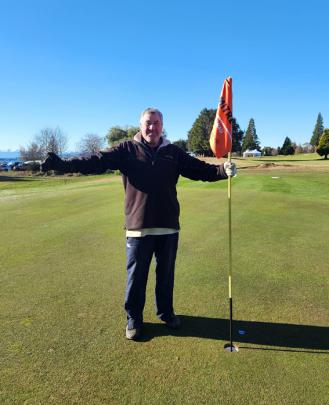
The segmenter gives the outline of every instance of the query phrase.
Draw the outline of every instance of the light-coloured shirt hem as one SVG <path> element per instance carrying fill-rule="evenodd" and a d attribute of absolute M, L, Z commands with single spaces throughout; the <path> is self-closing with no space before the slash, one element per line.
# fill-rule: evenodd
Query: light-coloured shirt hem
<path fill-rule="evenodd" d="M 164 235 L 177 233 L 180 231 L 179 230 L 171 228 L 142 228 L 144 229 L 134 230 L 126 230 L 126 237 L 143 237 L 149 235 Z"/>

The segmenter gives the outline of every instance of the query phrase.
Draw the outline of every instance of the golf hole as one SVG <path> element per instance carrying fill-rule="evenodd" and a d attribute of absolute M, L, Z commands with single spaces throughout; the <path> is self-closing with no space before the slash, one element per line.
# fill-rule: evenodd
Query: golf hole
<path fill-rule="evenodd" d="M 230 344 L 225 344 L 224 346 L 224 350 L 230 352 L 237 352 L 239 351 L 238 347 L 234 346 L 235 345 L 231 346 Z"/>

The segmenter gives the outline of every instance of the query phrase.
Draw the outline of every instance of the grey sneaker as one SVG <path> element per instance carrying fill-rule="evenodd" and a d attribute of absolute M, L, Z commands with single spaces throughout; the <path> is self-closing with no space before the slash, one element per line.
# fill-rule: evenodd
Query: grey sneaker
<path fill-rule="evenodd" d="M 141 329 L 139 328 L 128 328 L 128 324 L 126 327 L 126 338 L 129 340 L 136 340 L 140 337 L 141 331 Z"/>
<path fill-rule="evenodd" d="M 174 314 L 173 314 L 171 318 L 167 321 L 165 321 L 166 326 L 170 329 L 176 330 L 180 328 L 182 323 L 181 322 L 180 318 Z"/>

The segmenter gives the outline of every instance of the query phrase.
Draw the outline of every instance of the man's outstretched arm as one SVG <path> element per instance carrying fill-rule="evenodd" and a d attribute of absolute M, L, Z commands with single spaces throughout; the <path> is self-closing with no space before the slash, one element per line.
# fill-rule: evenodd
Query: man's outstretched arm
<path fill-rule="evenodd" d="M 101 152 L 97 155 L 94 155 L 89 158 L 77 158 L 66 160 L 62 159 L 54 153 L 50 152 L 45 160 L 41 165 L 41 171 L 46 172 L 50 170 L 55 170 L 64 173 L 75 173 L 79 172 L 83 174 L 97 174 L 102 173 L 109 169 L 112 170 L 120 169 L 121 153 L 119 148 L 114 148 L 107 152 Z"/>
<path fill-rule="evenodd" d="M 49 152 L 47 157 L 41 164 L 41 170 L 42 172 L 46 172 L 52 170 L 54 170 L 59 171 L 64 173 L 67 172 L 67 166 L 66 161 L 62 160 L 59 156 L 52 152 Z"/>
<path fill-rule="evenodd" d="M 196 158 L 190 156 L 186 153 L 182 151 L 181 153 L 180 166 L 180 174 L 185 177 L 195 180 L 210 181 L 210 182 L 228 178 L 236 175 L 237 171 L 236 165 L 232 162 L 228 162 L 228 161 L 223 164 L 216 165 L 207 163 Z"/>

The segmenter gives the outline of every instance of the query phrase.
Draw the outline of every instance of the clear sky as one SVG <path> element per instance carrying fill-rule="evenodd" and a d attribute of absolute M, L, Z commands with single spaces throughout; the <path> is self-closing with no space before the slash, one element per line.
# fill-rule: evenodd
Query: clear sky
<path fill-rule="evenodd" d="M 184 139 L 202 108 L 216 108 L 223 80 L 228 76 L 233 77 L 233 113 L 242 129 L 246 130 L 250 118 L 254 118 L 261 146 L 280 146 L 287 135 L 297 143 L 309 142 L 319 111 L 323 116 L 325 126 L 329 127 L 329 42 L 328 27 L 329 5 L 327 1 L 282 0 L 260 1 L 184 1 L 38 0 L 0 0 L 0 150 L 15 149 L 27 145 L 43 127 L 59 126 L 68 136 L 70 150 L 74 150 L 78 141 L 87 133 L 91 132 L 103 136 L 112 125 L 138 125 L 139 113 L 148 106 L 158 107 L 164 113 L 164 124 L 170 140 Z"/>

